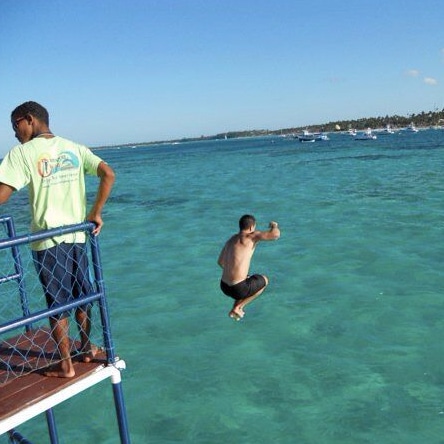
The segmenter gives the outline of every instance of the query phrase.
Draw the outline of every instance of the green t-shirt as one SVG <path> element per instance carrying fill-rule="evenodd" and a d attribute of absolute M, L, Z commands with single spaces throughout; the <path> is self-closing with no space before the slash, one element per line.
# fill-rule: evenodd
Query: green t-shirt
<path fill-rule="evenodd" d="M 86 197 L 85 174 L 97 175 L 97 168 L 102 160 L 86 147 L 60 137 L 48 138 L 35 138 L 28 142 L 14 147 L 5 157 L 0 166 L 0 181 L 18 190 L 28 185 L 32 219 L 31 226 L 32 232 L 83 222 L 86 216 Z M 31 245 L 34 250 L 42 250 L 63 242 L 71 243 L 86 241 L 83 233 L 72 233 L 36 242 Z"/>

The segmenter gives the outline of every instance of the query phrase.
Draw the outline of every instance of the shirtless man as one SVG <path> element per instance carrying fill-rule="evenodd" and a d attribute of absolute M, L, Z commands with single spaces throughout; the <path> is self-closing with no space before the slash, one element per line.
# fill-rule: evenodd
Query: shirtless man
<path fill-rule="evenodd" d="M 270 222 L 268 231 L 263 232 L 256 230 L 256 221 L 253 215 L 243 215 L 239 221 L 239 233 L 235 234 L 227 241 L 220 254 L 218 259 L 218 263 L 223 270 L 220 285 L 222 292 L 235 300 L 234 304 L 229 314 L 230 317 L 238 321 L 244 317 L 244 307 L 258 297 L 265 289 L 269 282 L 268 278 L 263 275 L 256 274 L 248 276 L 250 264 L 256 246 L 259 241 L 277 240 L 280 236 L 280 231 L 276 222 Z"/>

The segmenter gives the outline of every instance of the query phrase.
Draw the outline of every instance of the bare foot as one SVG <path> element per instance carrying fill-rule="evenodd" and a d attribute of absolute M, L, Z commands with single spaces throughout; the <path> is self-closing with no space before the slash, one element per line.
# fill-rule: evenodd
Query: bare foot
<path fill-rule="evenodd" d="M 229 313 L 229 317 L 237 321 L 241 320 L 244 316 L 244 314 L 245 314 L 243 310 L 238 308 L 239 307 L 234 307 Z"/>
<path fill-rule="evenodd" d="M 62 361 L 58 366 L 54 366 L 54 369 L 50 370 L 44 372 L 44 375 L 48 377 L 70 378 L 71 378 L 75 376 L 75 371 L 72 362 Z"/>
<path fill-rule="evenodd" d="M 230 318 L 236 320 L 236 321 L 240 321 L 242 318 L 236 314 L 231 312 L 230 311 L 229 316 Z"/>
<path fill-rule="evenodd" d="M 82 354 L 82 360 L 84 363 L 88 363 L 92 361 L 98 352 L 99 350 L 96 346 L 92 346 L 88 348 L 86 347 L 83 349 Z"/>

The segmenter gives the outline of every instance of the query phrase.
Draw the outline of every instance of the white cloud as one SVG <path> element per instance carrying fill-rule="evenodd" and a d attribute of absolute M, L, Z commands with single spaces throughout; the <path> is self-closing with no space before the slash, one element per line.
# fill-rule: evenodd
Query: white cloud
<path fill-rule="evenodd" d="M 428 84 L 429 85 L 436 85 L 438 83 L 436 79 L 431 77 L 425 77 L 424 79 L 424 83 Z"/>
<path fill-rule="evenodd" d="M 411 69 L 407 71 L 406 70 L 406 74 L 411 77 L 418 77 L 420 75 L 420 71 L 415 69 Z"/>

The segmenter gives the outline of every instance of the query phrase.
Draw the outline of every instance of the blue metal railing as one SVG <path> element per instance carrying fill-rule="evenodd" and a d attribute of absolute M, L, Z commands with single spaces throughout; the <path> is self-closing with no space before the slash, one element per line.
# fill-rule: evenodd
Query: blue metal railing
<path fill-rule="evenodd" d="M 101 263 L 100 250 L 97 237 L 91 234 L 96 225 L 91 222 L 87 222 L 55 228 L 20 236 L 16 235 L 12 216 L 2 216 L 0 222 L 6 229 L 7 237 L 0 240 L 0 250 L 11 249 L 11 258 L 14 264 L 14 272 L 0 278 L 0 284 L 12 281 L 17 281 L 20 303 L 23 315 L 19 318 L 10 320 L 0 325 L 0 335 L 22 328 L 28 331 L 32 328 L 32 324 L 36 322 L 93 302 L 97 302 L 99 307 L 104 345 L 108 365 L 115 364 L 116 358 L 112 336 Z M 41 310 L 31 313 L 25 285 L 24 272 L 19 247 L 36 241 L 76 232 L 84 232 L 89 233 L 88 240 L 92 261 L 93 279 L 96 292 L 55 307 Z M 119 428 L 121 443 L 129 444 L 130 440 L 122 389 L 120 381 L 112 384 Z M 52 444 L 56 444 L 58 441 L 52 409 L 47 411 L 48 427 Z"/>
<path fill-rule="evenodd" d="M 30 314 L 28 301 L 23 278 L 24 272 L 21 259 L 20 251 L 17 245 L 13 245 L 9 248 L 11 248 L 12 258 L 14 262 L 15 273 L 1 279 L 0 283 L 6 282 L 10 280 L 16 280 L 18 284 L 20 299 L 21 306 L 24 316 L 29 316 Z M 0 223 L 3 223 L 5 225 L 9 239 L 12 239 L 16 237 L 15 229 L 12 217 L 8 216 L 0 218 Z M 30 330 L 32 326 L 27 324 L 26 329 Z"/>

